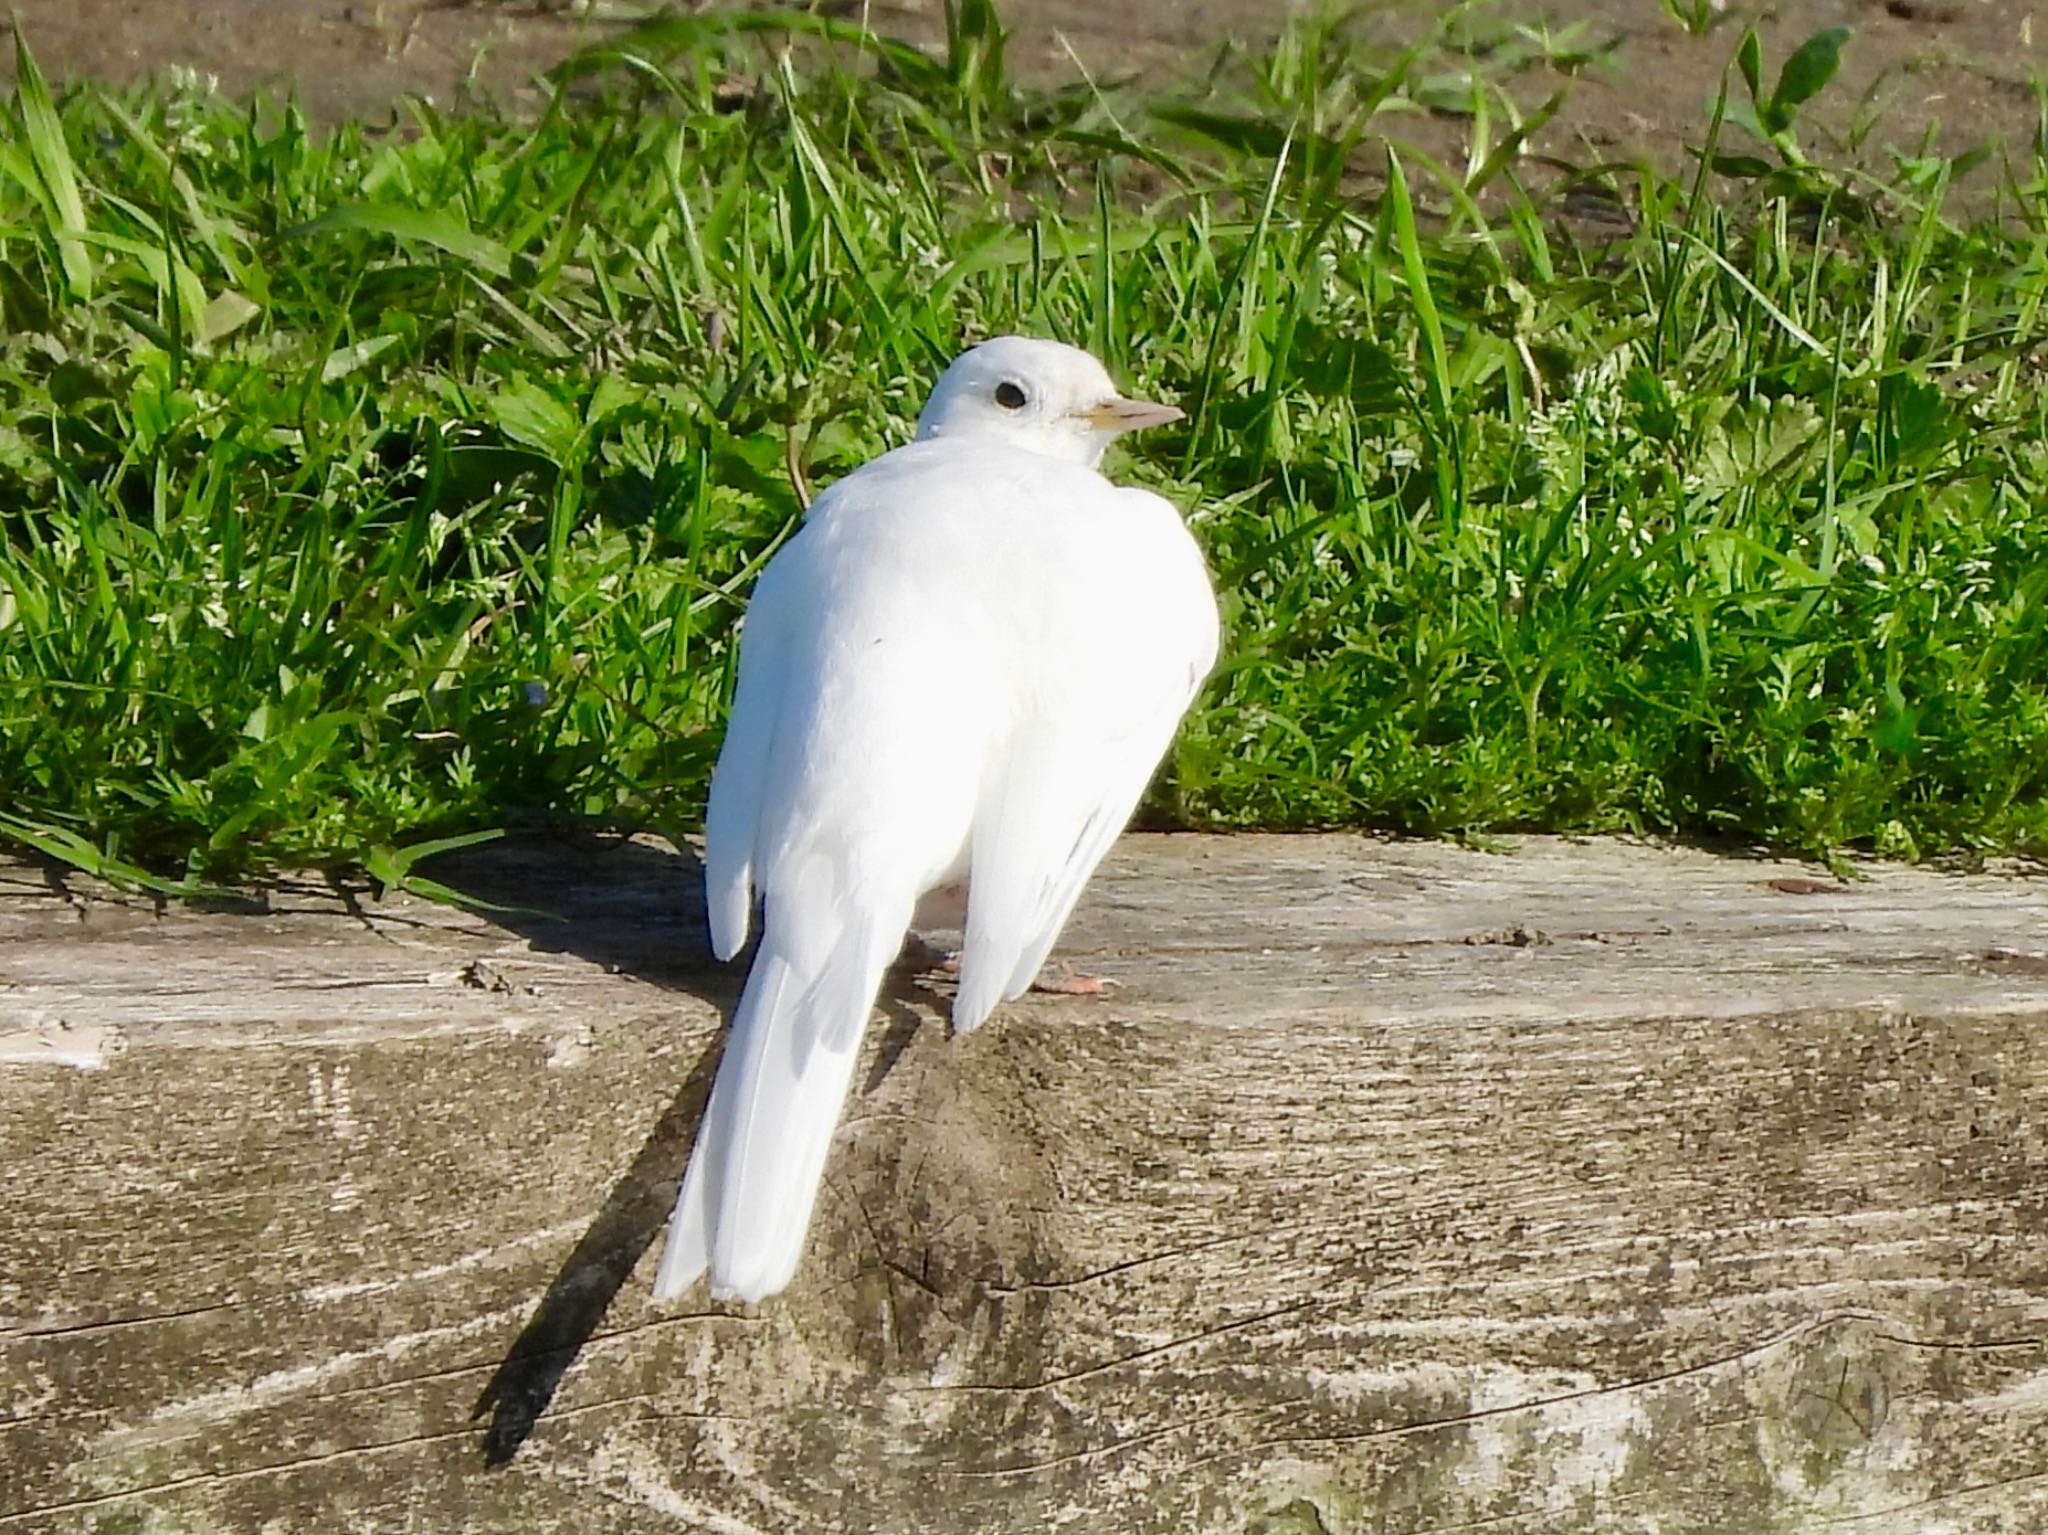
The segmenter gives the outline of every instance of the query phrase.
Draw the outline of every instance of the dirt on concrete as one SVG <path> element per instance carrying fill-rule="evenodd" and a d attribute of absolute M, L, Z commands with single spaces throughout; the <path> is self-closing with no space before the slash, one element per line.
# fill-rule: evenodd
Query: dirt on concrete
<path fill-rule="evenodd" d="M 1576 166 L 1646 157 L 1671 169 L 1700 135 L 1710 102 L 1746 23 L 1756 21 L 1764 39 L 1767 77 L 1801 40 L 1830 25 L 1854 28 L 1841 74 L 1811 116 L 1822 137 L 1848 138 L 1860 114 L 1877 113 L 1859 158 L 1881 168 L 1887 145 L 1912 152 L 1931 128 L 1949 154 L 1989 141 L 2023 156 L 2041 132 L 2042 104 L 2035 88 L 2048 48 L 2048 17 L 2006 0 L 1789 0 L 1777 6 L 1736 4 L 1696 36 L 1659 0 L 1583 0 L 1567 8 L 1537 0 L 1494 0 L 1461 25 L 1524 103 L 1540 102 L 1570 76 L 1570 102 L 1532 146 Z M 472 92 L 527 107 L 545 99 L 541 73 L 580 47 L 615 35 L 639 6 L 617 0 L 82 0 L 15 0 L 14 8 L 47 76 L 124 82 L 177 66 L 215 77 L 228 92 L 289 91 L 321 119 L 381 115 L 408 92 L 449 104 Z M 1297 6 L 1249 0 L 1002 0 L 1013 69 L 1035 82 L 1138 76 L 1163 85 L 1203 70 L 1225 44 L 1268 42 Z M 944 0 L 844 0 L 822 8 L 883 33 L 934 43 L 944 39 Z M 1356 25 L 1389 44 L 1423 35 L 1446 7 L 1426 4 L 1366 7 Z M 12 41 L 0 50 L 11 70 Z"/>

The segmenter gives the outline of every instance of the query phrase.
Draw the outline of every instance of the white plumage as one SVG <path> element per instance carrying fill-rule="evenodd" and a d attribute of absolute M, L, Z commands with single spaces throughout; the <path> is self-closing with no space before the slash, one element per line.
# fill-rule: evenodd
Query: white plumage
<path fill-rule="evenodd" d="M 943 374 L 919 422 L 918 440 L 866 464 L 819 495 L 803 528 L 766 566 L 746 614 L 734 704 L 708 802 L 705 861 L 712 946 L 725 959 L 744 947 L 758 898 L 763 930 L 674 1213 L 655 1295 L 674 1298 L 708 1270 L 713 1295 L 755 1301 L 784 1289 L 794 1273 L 876 992 L 926 893 L 968 881 L 967 912 L 953 1027 L 964 1033 L 1030 986 L 1093 869 L 1126 823 L 1216 653 L 1218 614 L 1201 554 L 1173 506 L 1153 493 L 1111 485 L 1094 467 L 1119 432 L 1178 418 L 1178 410 L 1121 398 L 1094 357 L 1057 343 L 1006 336 L 967 351 Z"/>

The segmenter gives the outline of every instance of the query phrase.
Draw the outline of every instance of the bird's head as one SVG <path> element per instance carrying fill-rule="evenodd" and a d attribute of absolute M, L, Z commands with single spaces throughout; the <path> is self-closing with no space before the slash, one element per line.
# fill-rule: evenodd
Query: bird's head
<path fill-rule="evenodd" d="M 1183 412 L 1176 407 L 1126 398 L 1119 393 L 1102 364 L 1085 351 L 1052 341 L 1006 335 L 983 343 L 958 356 L 941 376 L 918 420 L 917 438 L 997 439 L 1053 457 L 1094 467 L 1111 441 L 1127 431 L 1181 419 Z"/>

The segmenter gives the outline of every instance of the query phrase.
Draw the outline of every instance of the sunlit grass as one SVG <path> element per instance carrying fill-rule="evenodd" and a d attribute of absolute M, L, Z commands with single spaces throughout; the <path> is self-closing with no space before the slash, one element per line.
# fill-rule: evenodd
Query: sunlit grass
<path fill-rule="evenodd" d="M 563 93 L 538 124 L 413 109 L 401 131 L 314 133 L 297 114 L 173 90 L 50 99 L 29 68 L 0 129 L 0 825 L 60 856 L 221 878 L 269 863 L 340 859 L 403 868 L 407 843 L 546 817 L 694 829 L 730 679 L 731 635 L 754 569 L 799 517 L 790 460 L 818 485 L 905 436 L 926 384 L 965 339 L 1018 328 L 1093 347 L 1133 386 L 1190 407 L 1117 467 L 1188 505 L 1227 597 L 1229 649 L 1160 786 L 1159 807 L 1190 824 L 1670 830 L 1899 853 L 2048 846 L 2048 461 L 2041 365 L 2048 209 L 2038 171 L 2010 186 L 2000 225 L 1945 216 L 1946 162 L 1913 160 L 1888 189 L 1806 164 L 1765 77 L 1700 133 L 1727 176 L 1604 182 L 1627 225 L 1576 226 L 1517 174 L 1525 119 L 1487 79 L 1452 73 L 1469 104 L 1461 164 L 1384 151 L 1429 57 L 1382 58 L 1308 25 L 1197 93 L 1022 92 L 1006 77 L 993 13 L 964 3 L 941 61 L 799 16 L 815 50 L 787 58 L 760 41 L 770 17 L 658 22 L 609 63 L 601 99 Z"/>

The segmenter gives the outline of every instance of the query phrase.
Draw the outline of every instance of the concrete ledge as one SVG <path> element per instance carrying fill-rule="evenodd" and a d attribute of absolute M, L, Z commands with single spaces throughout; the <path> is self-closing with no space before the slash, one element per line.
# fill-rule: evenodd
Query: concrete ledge
<path fill-rule="evenodd" d="M 920 985 L 886 997 L 797 1287 L 756 1312 L 649 1306 L 654 1252 L 739 976 L 705 961 L 694 861 L 661 846 L 530 844 L 469 859 L 452 882 L 551 914 L 487 918 L 299 879 L 239 912 L 166 909 L 9 863 L 0 879 L 0 1530 L 1177 1531 L 2023 1531 L 2048 1527 L 2048 878 L 1879 868 L 1846 887 L 1809 867 L 1610 842 L 1517 841 L 1502 854 L 1358 838 L 1147 837 L 1118 848 L 1062 952 L 1127 984 L 1110 1002 L 1036 998 L 954 1043 Z"/>

